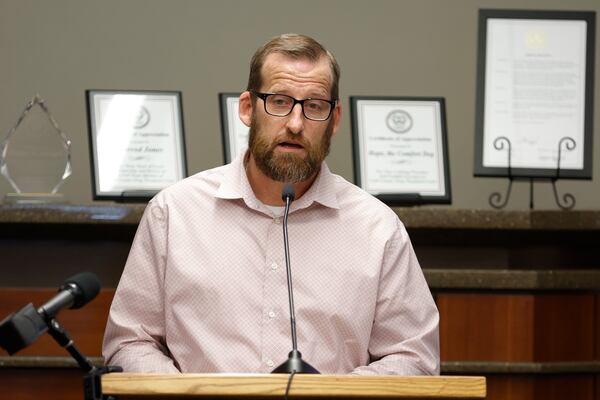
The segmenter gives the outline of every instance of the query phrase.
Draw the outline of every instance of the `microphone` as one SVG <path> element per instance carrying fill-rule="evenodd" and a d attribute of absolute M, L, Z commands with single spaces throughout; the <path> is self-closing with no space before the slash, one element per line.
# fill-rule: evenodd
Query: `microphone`
<path fill-rule="evenodd" d="M 94 273 L 90 272 L 81 272 L 69 278 L 60 286 L 58 294 L 38 309 L 38 313 L 44 316 L 45 319 L 52 318 L 63 308 L 76 309 L 83 307 L 97 296 L 100 290 L 100 282 Z"/>
<path fill-rule="evenodd" d="M 286 212 L 285 217 L 287 217 L 287 213 L 289 210 L 289 204 L 291 204 L 291 202 L 295 200 L 295 190 L 292 184 L 288 183 L 286 183 L 283 188 L 282 191 L 282 199 L 286 204 Z M 288 201 L 289 199 L 289 203 L 288 205 Z"/>
<path fill-rule="evenodd" d="M 57 295 L 36 310 L 31 303 L 15 313 L 11 314 L 0 322 L 0 347 L 4 348 L 10 355 L 26 347 L 47 331 L 58 312 L 65 308 L 77 309 L 88 303 L 97 296 L 100 290 L 100 283 L 96 275 L 90 272 L 83 272 L 75 275 L 65 281 L 60 287 Z"/>
<path fill-rule="evenodd" d="M 285 203 L 283 226 L 283 232 L 286 270 L 291 329 L 292 345 L 292 350 L 288 355 L 288 359 L 272 371 L 272 373 L 302 373 L 319 374 L 319 371 L 303 360 L 301 354 L 298 350 L 297 343 L 297 339 L 294 302 L 293 297 L 293 291 L 289 250 L 288 225 L 288 217 L 290 205 L 295 198 L 295 191 L 292 184 L 286 183 L 282 191 L 282 199 Z"/>

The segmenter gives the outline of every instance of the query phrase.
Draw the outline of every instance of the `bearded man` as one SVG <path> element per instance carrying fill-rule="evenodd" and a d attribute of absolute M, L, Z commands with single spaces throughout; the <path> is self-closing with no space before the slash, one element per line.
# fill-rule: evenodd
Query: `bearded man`
<path fill-rule="evenodd" d="M 403 224 L 392 210 L 364 191 L 330 172 L 324 160 L 340 124 L 339 80 L 340 69 L 333 55 L 312 38 L 296 34 L 283 34 L 262 45 L 252 58 L 247 90 L 240 97 L 240 119 L 250 127 L 249 148 L 245 155 L 222 167 L 198 173 L 160 192 L 148 205 L 139 226 L 110 311 L 102 350 L 107 364 L 118 365 L 130 372 L 206 373 L 211 372 L 268 373 L 287 359 L 291 346 L 285 264 L 281 226 L 284 204 L 281 193 L 286 184 L 293 185 L 295 196 L 288 217 L 299 349 L 309 363 L 323 374 L 391 374 L 418 375 L 439 373 L 438 313 Z"/>

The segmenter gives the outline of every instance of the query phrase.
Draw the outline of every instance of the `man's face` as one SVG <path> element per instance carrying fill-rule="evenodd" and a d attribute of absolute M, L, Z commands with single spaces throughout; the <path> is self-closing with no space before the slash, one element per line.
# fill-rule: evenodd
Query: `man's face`
<path fill-rule="evenodd" d="M 331 138 L 336 131 L 340 113 L 336 109 L 327 121 L 314 121 L 306 119 L 302 113 L 301 106 L 297 103 L 289 116 L 283 117 L 271 116 L 265 112 L 263 99 L 256 99 L 252 111 L 249 136 L 249 149 L 256 164 L 263 174 L 276 181 L 297 183 L 308 180 L 318 172 L 321 164 L 329 152 Z M 331 99 L 331 71 L 328 62 L 324 58 L 315 63 L 304 59 L 296 60 L 274 53 L 267 57 L 262 69 L 263 83 L 260 92 L 284 94 L 299 99 L 312 98 Z"/>

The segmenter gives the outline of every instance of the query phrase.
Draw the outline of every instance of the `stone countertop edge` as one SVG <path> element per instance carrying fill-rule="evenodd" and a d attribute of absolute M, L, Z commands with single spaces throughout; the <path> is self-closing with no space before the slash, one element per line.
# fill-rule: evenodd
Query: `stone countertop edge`
<path fill-rule="evenodd" d="M 456 361 L 442 362 L 441 369 L 442 374 L 524 374 L 531 374 L 535 375 L 548 374 L 596 374 L 600 373 L 600 360 L 595 360 L 591 361 L 575 361 L 553 362 L 509 362 L 487 361 Z"/>
<path fill-rule="evenodd" d="M 408 229 L 474 229 L 491 230 L 495 229 L 506 230 L 600 230 L 600 210 L 563 211 L 559 210 L 501 210 L 479 209 L 456 209 L 422 206 L 424 207 L 391 207 Z M 0 204 L 0 223 L 28 223 L 81 224 L 138 224 L 146 206 L 146 203 L 126 204 L 113 203 L 107 204 L 100 203 L 76 205 L 78 204 L 48 204 L 44 205 L 34 204 L 25 205 L 11 204 Z"/>
<path fill-rule="evenodd" d="M 61 204 L 53 204 L 51 205 L 0 205 L 0 223 L 43 224 L 112 224 L 137 225 L 142 217 L 146 204 L 126 205 L 83 205 Z"/>
<path fill-rule="evenodd" d="M 600 291 L 600 270 L 595 269 L 583 270 L 493 270 L 469 269 L 432 269 L 424 268 L 423 272 L 430 288 L 435 289 L 474 289 L 483 290 L 487 289 L 496 290 L 553 290 Z"/>
<path fill-rule="evenodd" d="M 441 363 L 441 374 L 544 374 L 595 374 L 600 373 L 600 360 L 592 361 L 541 362 L 509 362 L 487 361 L 446 361 Z M 74 369 L 78 368 L 76 361 L 70 357 L 52 356 L 45 357 L 41 356 L 0 356 L 0 369 L 7 368 L 65 368 Z M 89 357 L 92 364 L 100 367 L 103 363 L 103 357 Z"/>

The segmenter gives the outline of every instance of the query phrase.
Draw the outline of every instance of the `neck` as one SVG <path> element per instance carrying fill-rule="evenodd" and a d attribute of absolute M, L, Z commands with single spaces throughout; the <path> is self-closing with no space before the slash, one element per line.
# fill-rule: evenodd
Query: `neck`
<path fill-rule="evenodd" d="M 249 182 L 256 197 L 264 204 L 272 206 L 283 206 L 285 204 L 281 197 L 282 190 L 286 182 L 275 181 L 266 175 L 258 168 L 252 155 L 248 151 L 246 166 L 246 172 Z M 311 177 L 304 181 L 293 184 L 296 195 L 296 199 L 299 199 L 310 187 L 316 178 L 317 174 L 315 174 Z"/>

